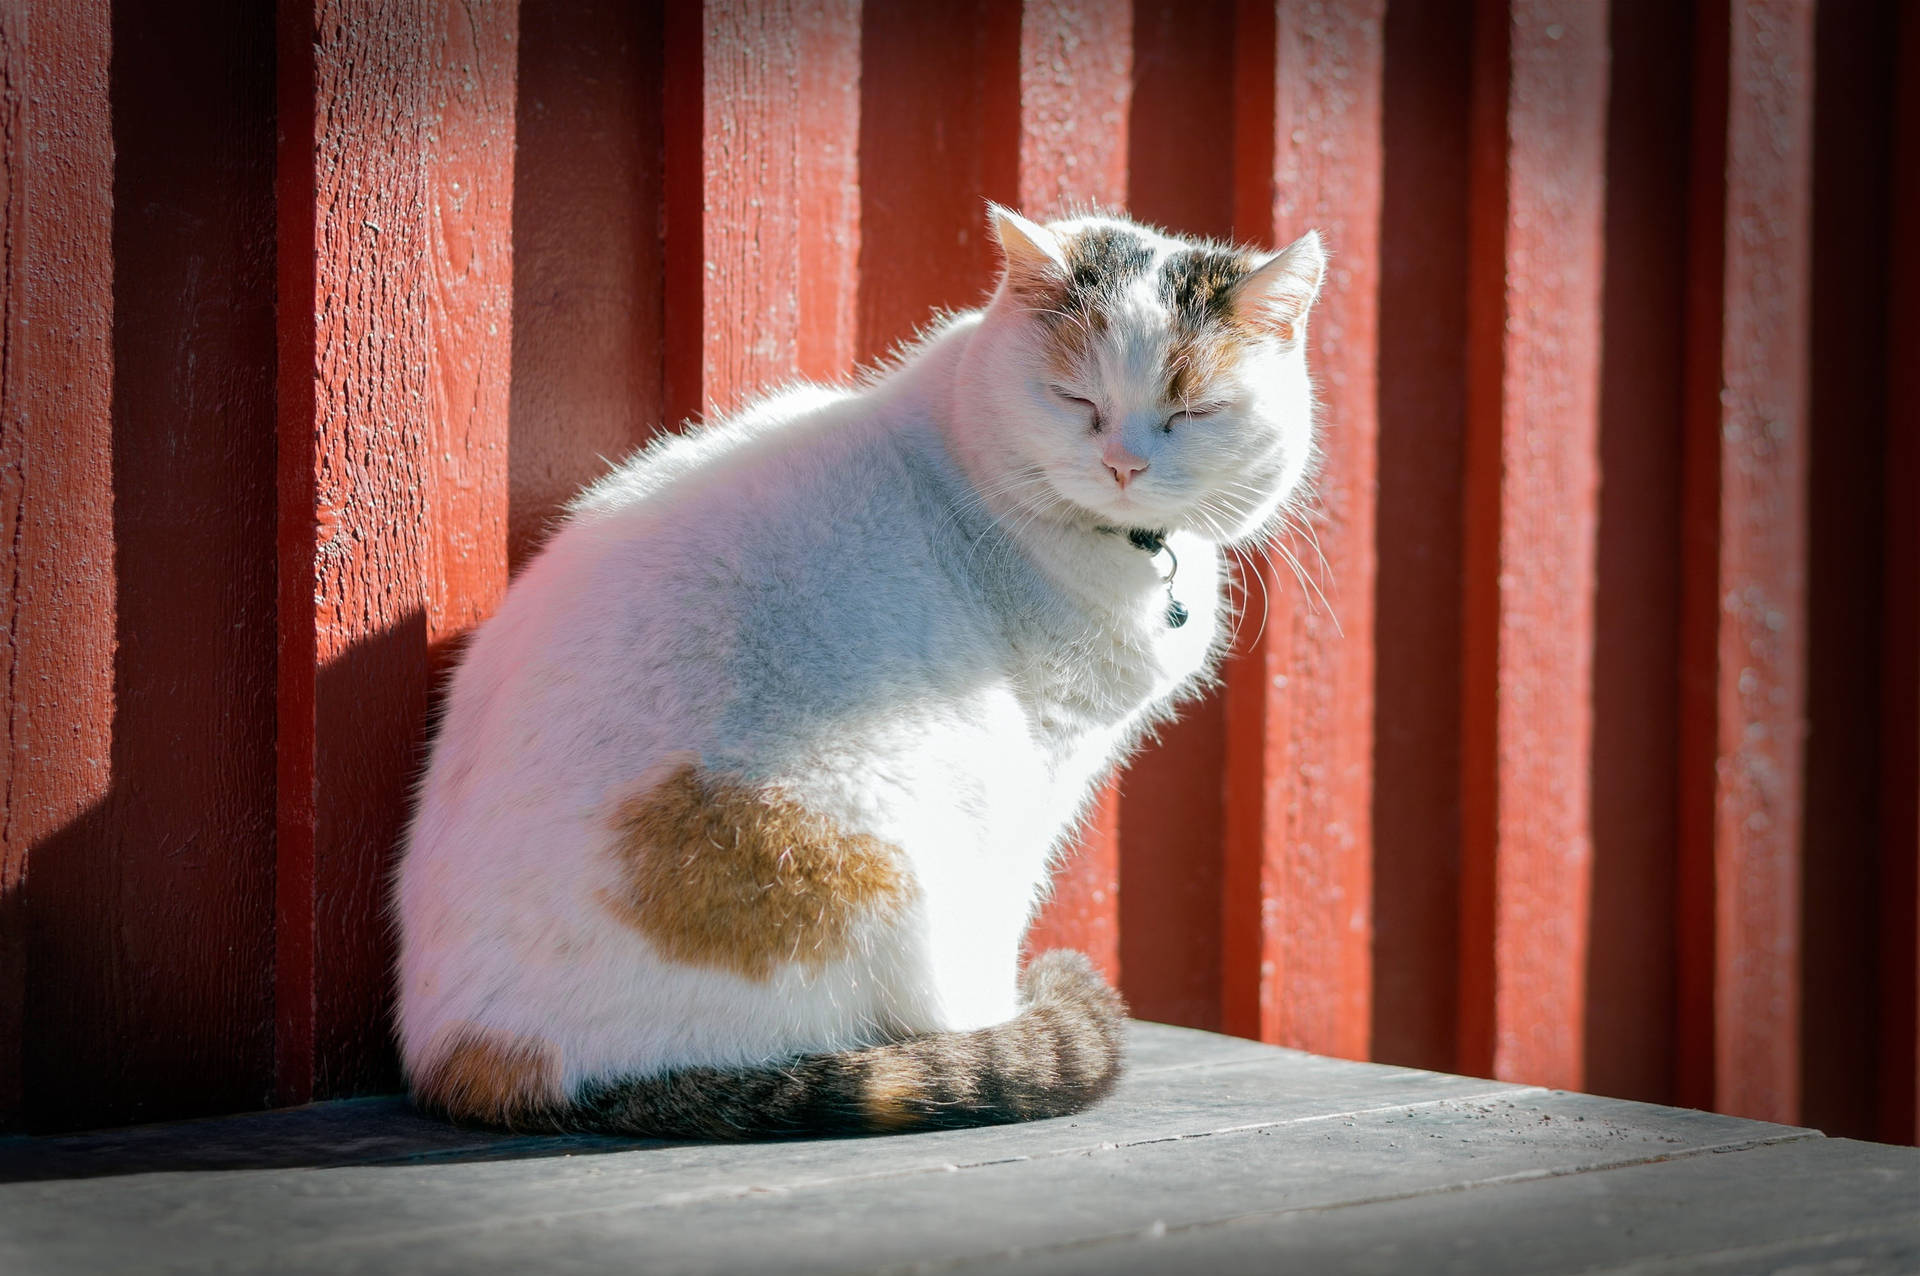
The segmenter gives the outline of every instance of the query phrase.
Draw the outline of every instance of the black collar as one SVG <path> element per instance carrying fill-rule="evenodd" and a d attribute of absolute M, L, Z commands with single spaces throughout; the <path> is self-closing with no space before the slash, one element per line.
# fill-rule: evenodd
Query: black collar
<path fill-rule="evenodd" d="M 1126 529 L 1102 526 L 1099 530 L 1114 535 L 1124 535 L 1134 547 L 1156 558 L 1164 552 L 1169 560 L 1169 567 L 1163 580 L 1167 590 L 1166 622 L 1170 628 L 1182 627 L 1189 618 L 1189 613 L 1173 594 L 1173 582 L 1179 566 L 1177 558 L 1166 542 L 1167 531 L 1142 528 Z"/>

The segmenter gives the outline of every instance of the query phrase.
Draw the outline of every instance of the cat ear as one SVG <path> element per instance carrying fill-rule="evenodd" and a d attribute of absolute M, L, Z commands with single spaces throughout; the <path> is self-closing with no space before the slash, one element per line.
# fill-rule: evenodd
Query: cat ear
<path fill-rule="evenodd" d="M 1249 326 L 1290 341 L 1319 293 L 1324 278 L 1326 255 L 1318 232 L 1310 230 L 1242 280 L 1234 290 L 1234 310 L 1237 318 Z"/>
<path fill-rule="evenodd" d="M 1005 207 L 988 202 L 990 228 L 1002 251 L 1007 281 L 1016 288 L 1029 287 L 1049 288 L 1061 284 L 1068 276 L 1064 246 L 1053 232 Z"/>

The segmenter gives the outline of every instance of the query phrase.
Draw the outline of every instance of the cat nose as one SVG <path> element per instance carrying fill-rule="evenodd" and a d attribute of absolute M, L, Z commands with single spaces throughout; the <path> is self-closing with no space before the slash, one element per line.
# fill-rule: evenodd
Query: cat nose
<path fill-rule="evenodd" d="M 1135 477 L 1148 468 L 1148 461 L 1116 443 L 1106 448 L 1103 454 L 1103 460 L 1119 487 L 1124 490 Z"/>

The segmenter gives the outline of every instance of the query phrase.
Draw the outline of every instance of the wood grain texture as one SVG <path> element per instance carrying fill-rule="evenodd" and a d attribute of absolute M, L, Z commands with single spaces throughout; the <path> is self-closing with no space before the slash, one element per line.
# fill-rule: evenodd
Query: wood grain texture
<path fill-rule="evenodd" d="M 1026 214 L 1044 220 L 1070 209 L 1124 206 L 1128 185 L 1127 133 L 1133 87 L 1132 0 L 1024 0 L 1020 24 L 1020 100 L 1019 201 Z"/>
<path fill-rule="evenodd" d="M 1220 1026 L 1220 926 L 1224 822 L 1225 705 L 1218 688 L 1187 707 L 1126 767 L 1120 802 L 1120 961 L 1131 1013 L 1143 1019 L 1214 1030 Z M 1184 3 L 1174 0 L 1136 0 L 1134 7 L 1134 89 L 1129 128 L 1128 206 L 1132 217 L 1185 234 L 1229 240 L 1233 232 L 1233 50 L 1235 19 L 1233 0 Z"/>
<path fill-rule="evenodd" d="M 1281 544 L 1312 573 L 1312 589 L 1267 559 L 1258 568 L 1271 609 L 1260 637 L 1228 671 L 1226 883 L 1223 911 L 1223 1024 L 1229 1031 L 1326 1053 L 1364 1059 L 1370 1050 L 1372 974 L 1373 605 L 1378 422 L 1376 377 L 1381 204 L 1384 6 L 1376 0 L 1320 5 L 1282 3 L 1255 21 L 1243 5 L 1240 75 L 1262 87 L 1243 96 L 1235 225 L 1242 236 L 1276 248 L 1317 227 L 1329 243 L 1330 269 L 1308 327 L 1310 358 L 1322 411 L 1313 505 Z"/>
<path fill-rule="evenodd" d="M 1920 362 L 1911 353 L 1920 347 L 1920 246 L 1909 229 L 1920 222 L 1920 8 L 1907 4 L 1900 15 L 1897 42 L 1888 250 L 1886 523 L 1885 583 L 1882 645 L 1881 824 L 1879 1139 L 1920 1144 Z"/>
<path fill-rule="evenodd" d="M 1385 22 L 1380 306 L 1375 693 L 1373 1058 L 1443 1069 L 1454 1064 L 1458 938 L 1462 471 L 1465 405 L 1468 104 L 1471 86 L 1471 0 L 1440 4 L 1389 4 Z"/>
<path fill-rule="evenodd" d="M 1590 799 L 1605 145 L 1609 45 L 1605 4 L 1483 3 L 1478 11 L 1472 145 L 1463 674 L 1463 810 L 1459 1063 L 1463 1071 L 1574 1089 L 1584 1083 L 1584 1001 L 1592 862 Z"/>
<path fill-rule="evenodd" d="M 41 967 L 42 924 L 65 919 L 37 917 L 36 880 L 53 841 L 88 814 L 109 790 L 114 675 L 115 595 L 112 507 L 112 148 L 108 88 L 111 39 L 108 5 L 20 2 L 0 8 L 0 224 L 7 248 L 0 266 L 0 514 L 0 574 L 9 586 L 0 657 L 7 735 L 0 763 L 0 1125 L 23 1117 L 28 998 L 61 972 Z"/>
<path fill-rule="evenodd" d="M 1686 594 L 1683 607 L 1680 1099 L 1754 1117 L 1790 1117 L 1800 1111 L 1800 930 L 1807 620 L 1808 376 L 1813 13 L 1811 3 L 1775 2 L 1706 6 L 1701 10 L 1695 163 L 1685 501 Z"/>
<path fill-rule="evenodd" d="M 1044 220 L 1074 210 L 1123 207 L 1127 192 L 1128 130 L 1133 58 L 1131 0 L 1024 0 L 1019 25 L 1019 205 L 1028 214 Z M 1113 983 L 1120 984 L 1120 801 L 1117 786 L 1109 785 L 1080 834 L 1055 871 L 1054 894 L 1035 919 L 1027 943 L 1034 953 L 1060 946 L 1084 951 Z"/>
<path fill-rule="evenodd" d="M 427 456 L 434 469 L 428 505 L 431 555 L 427 564 L 428 641 L 437 645 L 462 635 L 493 611 L 507 583 L 508 431 L 513 290 L 512 214 L 517 86 L 518 0 L 478 5 L 439 0 L 430 9 L 425 77 L 424 183 L 427 216 L 426 267 L 429 366 Z"/>
<path fill-rule="evenodd" d="M 508 532 L 511 559 L 517 567 L 542 543 L 556 509 L 660 427 L 663 326 L 661 5 L 592 0 L 524 0 L 521 8 L 513 204 L 513 310 Z"/>
<path fill-rule="evenodd" d="M 858 0 L 761 0 L 736 4 L 715 2 L 704 7 L 669 6 L 665 23 L 667 235 L 665 397 L 669 422 L 732 408 L 801 374 L 839 374 L 853 362 L 855 313 L 851 266 L 859 257 L 856 196 L 848 189 L 857 155 L 861 32 Z"/>
<path fill-rule="evenodd" d="M 114 13 L 111 89 L 114 125 L 112 503 L 87 512 L 112 532 L 114 658 L 111 785 L 101 802 L 46 841 L 33 885 L 35 980 L 28 996 L 31 1123 L 43 1129 L 225 1111 L 259 1104 L 270 1093 L 272 1056 L 274 561 L 272 98 L 272 14 L 221 0 L 198 0 L 164 12 L 123 6 Z"/>
<path fill-rule="evenodd" d="M 157 1260 L 175 1269 L 320 1273 L 363 1269 L 475 1273 L 622 1268 L 644 1247 L 648 1270 L 826 1272 L 942 1266 L 965 1271 L 1120 1273 L 1281 1270 L 1456 1274 L 1770 1270 L 1818 1256 L 1814 1270 L 1902 1271 L 1920 1240 L 1920 1152 L 1821 1138 L 1817 1132 L 1692 1112 L 1322 1058 L 1138 1023 L 1129 1028 L 1130 1070 L 1113 1097 L 1076 1118 L 893 1138 L 713 1143 L 515 1135 L 446 1126 L 389 1099 L 330 1104 L 218 1122 L 96 1133 L 28 1146 L 0 1141 L 0 1235 L 13 1266 L 36 1272 L 115 1272 Z M 103 1164 L 137 1172 L 93 1178 Z"/>
<path fill-rule="evenodd" d="M 505 581 L 506 454 L 515 6 L 368 9 L 287 2 L 280 11 L 281 521 L 277 1090 L 283 1102 L 358 1091 L 394 1079 L 387 1032 L 388 934 L 381 921 L 388 859 L 404 821 L 425 727 L 432 644 L 449 639 L 491 607 Z"/>

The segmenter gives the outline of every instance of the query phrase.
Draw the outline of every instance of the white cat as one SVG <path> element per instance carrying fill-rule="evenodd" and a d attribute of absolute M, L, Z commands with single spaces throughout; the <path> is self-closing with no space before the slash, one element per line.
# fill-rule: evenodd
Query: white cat
<path fill-rule="evenodd" d="M 1007 266 L 986 308 L 943 318 L 892 364 L 856 386 L 797 386 L 720 422 L 658 441 L 586 491 L 472 642 L 455 676 L 398 875 L 400 1045 L 417 1100 L 455 1118 L 507 1125 L 697 1136 L 975 1124 L 1073 1112 L 1107 1093 L 1119 1071 L 1121 1002 L 1079 953 L 1044 954 L 1020 978 L 1017 955 L 1055 856 L 1101 782 L 1154 720 L 1208 675 L 1224 634 L 1222 544 L 1261 539 L 1299 487 L 1314 449 L 1304 323 L 1324 270 L 1315 233 L 1270 257 L 1167 237 L 1123 220 L 1089 216 L 1043 226 L 996 207 L 990 217 Z"/>

